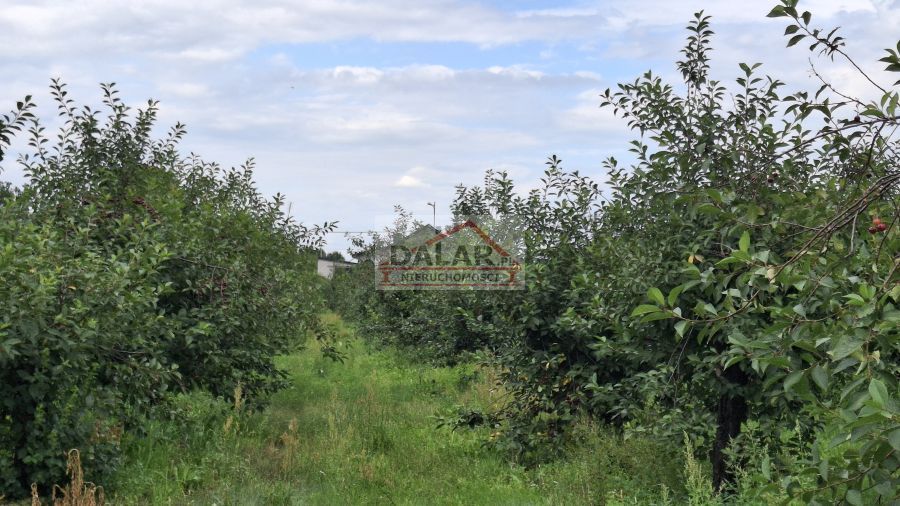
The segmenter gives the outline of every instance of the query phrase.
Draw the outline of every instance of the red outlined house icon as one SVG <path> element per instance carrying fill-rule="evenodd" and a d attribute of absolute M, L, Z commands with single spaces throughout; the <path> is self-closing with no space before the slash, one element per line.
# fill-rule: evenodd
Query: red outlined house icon
<path fill-rule="evenodd" d="M 416 245 L 406 249 L 403 261 L 397 261 L 394 255 L 378 264 L 377 268 L 380 273 L 379 288 L 387 290 L 396 289 L 472 289 L 476 290 L 505 289 L 518 289 L 522 287 L 521 279 L 516 277 L 521 269 L 521 263 L 472 220 L 467 220 Z M 458 253 L 465 253 L 466 262 L 440 260 L 440 249 L 442 244 L 450 242 L 465 230 L 477 236 L 476 245 L 469 241 L 456 246 L 454 259 L 459 259 Z M 467 247 L 478 251 L 473 255 L 459 249 Z M 409 262 L 413 259 L 424 258 L 424 262 Z"/>

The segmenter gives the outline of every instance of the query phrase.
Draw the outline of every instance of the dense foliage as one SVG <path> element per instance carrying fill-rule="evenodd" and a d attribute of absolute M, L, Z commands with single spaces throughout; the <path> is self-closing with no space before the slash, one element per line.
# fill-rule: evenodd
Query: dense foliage
<path fill-rule="evenodd" d="M 900 384 L 900 322 L 898 164 L 899 91 L 860 71 L 879 98 L 871 102 L 849 96 L 823 80 L 817 92 L 784 93 L 784 82 L 759 74 L 759 65 L 741 64 L 736 86 L 727 86 L 709 76 L 710 28 L 708 17 L 699 12 L 688 27 L 689 38 L 678 65 L 684 85 L 672 86 L 650 72 L 603 95 L 602 102 L 642 135 L 630 145 L 635 162 L 627 169 L 608 159 L 608 191 L 576 172 L 568 172 L 552 157 L 541 188 L 522 195 L 504 173 L 488 173 L 483 187 L 459 188 L 452 210 L 457 218 L 487 214 L 498 220 L 508 216 L 523 221 L 525 290 L 515 293 L 374 292 L 374 274 L 364 266 L 336 278 L 344 313 L 355 317 L 371 337 L 391 330 L 399 344 L 442 351 L 446 361 L 464 350 L 490 348 L 511 396 L 506 408 L 485 418 L 502 421 L 493 441 L 528 461 L 553 453 L 574 421 L 585 415 L 622 426 L 626 434 L 645 433 L 678 443 L 685 432 L 710 454 L 714 484 L 725 492 L 762 502 L 793 497 L 807 502 L 888 503 L 900 499 Z M 783 0 L 769 16 L 788 18 L 789 47 L 806 40 L 810 51 L 857 66 L 844 51 L 842 37 L 812 25 L 811 13 L 796 11 L 796 0 Z M 883 59 L 889 72 L 900 72 L 900 44 Z"/>
<path fill-rule="evenodd" d="M 490 335 L 479 326 L 484 322 L 479 316 L 499 300 L 498 294 L 487 292 L 476 294 L 465 291 L 376 291 L 379 279 L 373 265 L 381 260 L 378 253 L 419 232 L 430 238 L 434 233 L 430 226 L 415 220 L 409 212 L 397 205 L 395 222 L 381 233 L 374 233 L 367 237 L 353 237 L 353 254 L 360 263 L 352 270 L 343 269 L 336 273 L 326 292 L 332 307 L 355 322 L 368 339 L 403 349 L 407 354 L 443 365 L 452 365 L 471 352 L 493 345 Z M 439 321 L 434 320 L 436 315 L 450 316 Z"/>
<path fill-rule="evenodd" d="M 32 112 L 30 97 L 0 121 L 0 154 L 7 149 L 14 134 L 26 131 L 31 152 L 18 157 L 28 179 L 22 188 L 0 194 L 0 427 L 0 496 L 14 497 L 25 493 L 32 483 L 51 485 L 65 474 L 65 449 L 78 448 L 92 475 L 113 469 L 122 429 L 140 430 L 139 421 L 164 406 L 170 392 L 200 389 L 226 397 L 238 386 L 256 403 L 283 384 L 283 372 L 275 367 L 274 356 L 299 346 L 317 323 L 321 298 L 314 266 L 316 250 L 322 245 L 323 227 L 304 228 L 283 211 L 283 198 L 265 199 L 252 183 L 252 162 L 239 169 L 224 170 L 195 156 L 182 157 L 175 147 L 185 130 L 178 124 L 160 141 L 151 136 L 158 104 L 152 101 L 134 113 L 118 98 L 113 85 L 102 86 L 107 114 L 85 107 L 76 109 L 61 83 L 54 82 L 51 88 L 64 124 L 52 144 Z"/>

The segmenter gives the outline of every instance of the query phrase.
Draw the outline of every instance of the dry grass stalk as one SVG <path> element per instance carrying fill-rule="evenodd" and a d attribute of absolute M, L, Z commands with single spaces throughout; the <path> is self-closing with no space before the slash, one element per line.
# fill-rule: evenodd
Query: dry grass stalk
<path fill-rule="evenodd" d="M 287 471 L 292 468 L 297 452 L 299 444 L 299 439 L 297 431 L 298 427 L 297 420 L 296 418 L 292 418 L 289 423 L 288 430 L 281 435 L 280 439 L 283 449 L 281 464 L 282 471 Z"/>
<path fill-rule="evenodd" d="M 101 506 L 106 502 L 103 488 L 84 480 L 79 451 L 73 448 L 67 455 L 67 473 L 70 478 L 70 483 L 64 488 L 57 485 L 53 486 L 51 499 L 53 506 Z M 31 485 L 31 506 L 41 506 L 41 501 L 36 483 Z"/>
<path fill-rule="evenodd" d="M 234 390 L 234 405 L 233 414 L 229 415 L 226 420 L 222 431 L 227 435 L 231 430 L 233 426 L 236 433 L 239 427 L 237 421 L 237 419 L 244 405 L 242 384 L 239 382 Z"/>

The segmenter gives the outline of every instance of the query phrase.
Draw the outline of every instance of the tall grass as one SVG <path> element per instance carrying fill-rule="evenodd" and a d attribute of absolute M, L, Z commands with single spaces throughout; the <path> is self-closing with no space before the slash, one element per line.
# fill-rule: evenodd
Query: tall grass
<path fill-rule="evenodd" d="M 307 504 L 663 504 L 687 497 L 683 484 L 681 453 L 649 440 L 633 439 L 625 440 L 604 428 L 583 423 L 579 443 L 568 458 L 530 469 L 519 467 L 481 444 L 493 430 L 488 427 L 461 430 L 437 429 L 435 417 L 464 407 L 489 411 L 502 396 L 490 371 L 470 365 L 437 368 L 408 361 L 389 352 L 369 350 L 333 315 L 326 317 L 338 330 L 337 345 L 346 356 L 343 364 L 322 357 L 316 346 L 278 361 L 291 373 L 292 387 L 275 395 L 267 411 L 247 415 L 241 407 L 197 393 L 179 398 L 172 420 L 150 424 L 145 435 L 126 435 L 123 442 L 127 462 L 111 485 L 116 491 L 111 503 L 143 505 L 194 504 L 276 505 Z"/>

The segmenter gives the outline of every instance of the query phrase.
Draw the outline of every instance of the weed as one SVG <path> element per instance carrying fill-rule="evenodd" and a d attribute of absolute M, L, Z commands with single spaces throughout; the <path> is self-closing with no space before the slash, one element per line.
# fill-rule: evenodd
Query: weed
<path fill-rule="evenodd" d="M 106 502 L 103 488 L 92 483 L 84 481 L 83 470 L 81 465 L 80 454 L 77 449 L 72 449 L 67 454 L 67 474 L 70 479 L 69 484 L 64 487 L 53 485 L 51 498 L 53 506 L 101 506 Z M 42 502 L 39 496 L 37 484 L 31 484 L 31 506 L 41 506 Z"/>
<path fill-rule="evenodd" d="M 721 504 L 721 502 L 714 491 L 711 480 L 701 465 L 696 459 L 694 455 L 696 448 L 686 432 L 684 435 L 684 466 L 685 484 L 688 494 L 688 504 L 692 506 L 715 506 Z"/>

